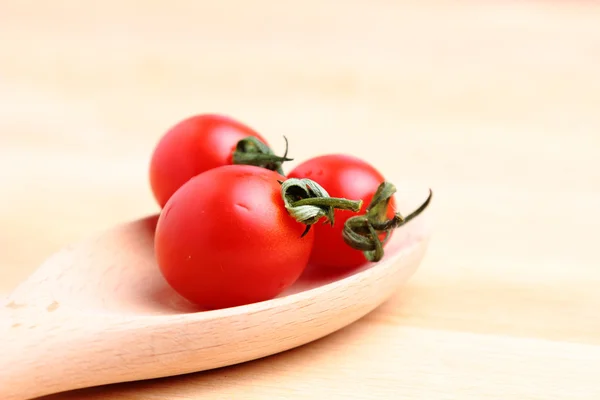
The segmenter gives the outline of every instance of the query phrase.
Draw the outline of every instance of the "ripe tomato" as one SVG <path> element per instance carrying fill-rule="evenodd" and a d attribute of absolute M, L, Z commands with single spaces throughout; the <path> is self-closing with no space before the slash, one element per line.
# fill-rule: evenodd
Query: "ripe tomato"
<path fill-rule="evenodd" d="M 364 214 L 380 184 L 385 180 L 382 174 L 371 165 L 360 159 L 352 156 L 340 154 L 331 154 L 312 158 L 300 164 L 288 174 L 288 178 L 308 178 L 323 186 L 331 196 L 338 197 L 364 200 L 359 214 Z M 346 210 L 334 210 L 335 222 L 333 226 L 322 224 L 314 225 L 315 237 L 315 243 L 313 247 L 310 262 L 318 266 L 337 268 L 352 268 L 362 265 L 367 261 L 362 251 L 350 247 L 343 239 L 343 231 L 345 222 L 356 214 Z M 388 219 L 394 217 L 395 200 L 393 196 L 390 200 L 387 215 Z"/>
<path fill-rule="evenodd" d="M 210 170 L 189 180 L 169 199 L 158 220 L 155 239 L 155 253 L 160 270 L 171 287 L 188 300 L 208 309 L 229 307 L 266 300 L 276 296 L 296 281 L 307 265 L 314 240 L 314 231 L 305 229 L 329 214 L 331 207 L 306 204 L 312 202 L 337 202 L 342 207 L 358 209 L 361 204 L 343 199 L 323 199 L 325 192 L 309 181 L 288 180 L 277 172 L 253 166 L 233 165 Z"/>
<path fill-rule="evenodd" d="M 260 166 L 283 173 L 281 169 L 281 163 L 290 159 L 275 156 L 262 136 L 251 128 L 229 117 L 213 114 L 199 114 L 187 118 L 179 122 L 169 129 L 155 147 L 150 164 L 150 183 L 153 194 L 159 205 L 163 207 L 176 190 L 193 177 L 205 171 L 225 165 L 238 164 L 246 164 Z"/>

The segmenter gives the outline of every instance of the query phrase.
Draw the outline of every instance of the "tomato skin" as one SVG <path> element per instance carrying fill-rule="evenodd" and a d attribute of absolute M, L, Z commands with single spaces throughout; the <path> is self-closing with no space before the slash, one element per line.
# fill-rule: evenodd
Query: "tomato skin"
<path fill-rule="evenodd" d="M 168 201 L 158 220 L 155 239 L 155 253 L 160 270 L 171 287 L 188 300 L 206 309 L 225 308 L 271 299 L 293 284 L 299 277 L 307 265 L 314 239 L 313 231 L 301 238 L 305 225 L 298 222 L 289 215 L 280 194 L 281 187 L 278 181 L 286 179 L 276 172 L 255 166 L 233 165 L 213 169 L 196 176 L 183 185 Z"/>
<path fill-rule="evenodd" d="M 348 218 L 365 213 L 368 206 L 379 185 L 385 180 L 381 173 L 368 163 L 356 157 L 342 154 L 327 154 L 307 160 L 296 167 L 288 174 L 288 178 L 308 178 L 323 186 L 331 196 L 364 201 L 361 210 L 357 213 L 344 210 L 335 210 L 335 226 L 320 223 L 316 224 L 312 228 L 315 232 L 315 241 L 310 259 L 311 263 L 321 267 L 336 269 L 349 269 L 365 264 L 367 260 L 362 252 L 354 249 L 344 242 L 342 234 L 344 224 Z M 393 218 L 395 205 L 395 198 L 391 197 L 388 208 L 388 218 Z"/>
<path fill-rule="evenodd" d="M 163 207 L 176 190 L 193 177 L 208 170 L 222 166 L 232 164 L 232 154 L 238 141 L 252 135 L 268 145 L 265 139 L 258 133 L 249 127 L 229 117 L 216 114 L 198 114 L 182 120 L 170 128 L 160 140 L 154 150 L 150 164 L 150 183 L 153 194 L 159 205 Z"/>

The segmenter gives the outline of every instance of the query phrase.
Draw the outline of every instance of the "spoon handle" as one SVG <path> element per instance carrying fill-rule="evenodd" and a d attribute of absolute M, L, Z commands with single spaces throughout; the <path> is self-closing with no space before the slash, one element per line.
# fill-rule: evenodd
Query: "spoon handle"
<path fill-rule="evenodd" d="M 74 330 L 69 328 L 68 322 L 59 315 L 51 317 L 39 309 L 10 301 L 0 307 L 0 372 L 0 398 L 6 400 L 17 400 L 28 399 L 68 389 L 65 385 L 66 380 L 79 379 L 72 373 L 85 366 L 80 365 L 81 359 L 81 339 Z"/>
<path fill-rule="evenodd" d="M 114 366 L 120 364 L 113 359 L 115 350 L 114 334 L 104 334 L 104 328 L 111 329 L 111 325 L 98 316 L 93 317 L 54 310 L 52 306 L 42 307 L 19 304 L 11 300 L 0 305 L 0 400 L 23 400 L 83 387 L 94 386 L 112 381 L 121 368 L 126 369 L 127 365 Z"/>

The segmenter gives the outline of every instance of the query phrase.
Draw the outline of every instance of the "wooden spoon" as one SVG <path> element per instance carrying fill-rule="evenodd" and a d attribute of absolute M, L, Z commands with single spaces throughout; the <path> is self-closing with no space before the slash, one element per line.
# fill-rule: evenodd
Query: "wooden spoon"
<path fill-rule="evenodd" d="M 58 252 L 45 262 L 0 305 L 0 398 L 4 400 L 20 400 L 78 388 L 182 374 L 235 364 L 281 352 L 323 337 L 353 322 L 371 311 L 391 296 L 406 279 L 413 274 L 425 253 L 429 237 L 427 212 L 397 230 L 386 248 L 384 260 L 343 274 L 326 274 L 310 266 L 296 284 L 276 299 L 229 309 L 206 311 L 199 310 L 179 296 L 166 284 L 159 272 L 153 256 L 153 235 L 157 215 L 125 224 Z M 414 210 L 424 200 L 425 192 L 399 192 L 397 197 L 401 210 Z"/>

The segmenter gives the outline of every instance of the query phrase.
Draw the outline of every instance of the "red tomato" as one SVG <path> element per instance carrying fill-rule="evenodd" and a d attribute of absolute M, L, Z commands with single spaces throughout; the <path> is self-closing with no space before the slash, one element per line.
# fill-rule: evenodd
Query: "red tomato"
<path fill-rule="evenodd" d="M 289 159 L 274 156 L 270 150 L 265 139 L 251 128 L 229 117 L 213 114 L 200 114 L 182 120 L 168 130 L 158 143 L 151 158 L 149 175 L 151 188 L 155 198 L 161 207 L 165 205 L 169 198 L 186 182 L 193 177 L 208 170 L 222 166 L 236 163 L 258 165 L 281 172 L 281 161 Z M 257 161 L 252 157 L 244 159 L 234 160 L 234 151 L 240 141 L 249 138 L 259 139 L 260 143 L 251 142 L 247 144 L 251 153 L 262 153 L 263 158 Z M 264 159 L 265 153 L 272 156 Z"/>
<path fill-rule="evenodd" d="M 314 241 L 314 234 L 312 229 L 302 238 L 306 226 L 292 218 L 286 209 L 281 193 L 282 187 L 279 182 L 286 178 L 276 172 L 254 166 L 232 165 L 209 170 L 189 180 L 170 198 L 162 211 L 157 224 L 155 240 L 155 253 L 160 270 L 171 287 L 188 300 L 207 309 L 231 307 L 271 299 L 293 284 L 301 274 L 307 264 Z"/>
<path fill-rule="evenodd" d="M 299 165 L 288 174 L 288 178 L 307 178 L 316 182 L 326 189 L 330 196 L 359 200 L 363 200 L 363 204 L 359 214 L 364 214 L 373 196 L 384 179 L 381 173 L 368 163 L 356 157 L 339 154 L 332 154 L 312 158 Z M 357 214 L 350 211 L 337 209 L 335 213 L 335 222 L 333 226 L 326 224 L 315 224 L 313 228 L 315 232 L 315 241 L 310 260 L 313 264 L 325 267 L 338 268 L 351 268 L 359 266 L 367 262 L 365 256 L 362 251 L 354 249 L 344 242 L 342 232 L 346 221 Z M 395 200 L 393 196 L 389 202 L 387 216 L 390 220 L 394 216 Z"/>

